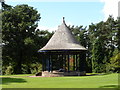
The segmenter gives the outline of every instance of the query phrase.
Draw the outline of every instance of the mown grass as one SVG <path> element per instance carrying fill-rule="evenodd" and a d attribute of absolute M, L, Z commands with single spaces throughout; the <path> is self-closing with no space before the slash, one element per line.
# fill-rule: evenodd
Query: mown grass
<path fill-rule="evenodd" d="M 72 76 L 66 77 L 27 77 L 31 75 L 13 75 L 1 77 L 2 79 L 2 87 L 5 88 L 118 88 L 118 75 L 117 73 L 115 74 L 104 74 L 89 76 L 78 76 L 70 77 Z"/>

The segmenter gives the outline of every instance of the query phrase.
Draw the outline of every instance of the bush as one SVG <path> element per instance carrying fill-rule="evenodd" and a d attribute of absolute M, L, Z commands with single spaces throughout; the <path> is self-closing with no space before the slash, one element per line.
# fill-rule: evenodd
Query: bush
<path fill-rule="evenodd" d="M 37 63 L 31 64 L 31 68 L 30 69 L 32 74 L 37 74 L 35 73 L 41 72 L 42 68 L 42 65 L 40 63 L 36 62 Z"/>
<path fill-rule="evenodd" d="M 9 75 L 13 74 L 13 67 L 12 66 L 8 66 L 5 71 L 5 74 L 8 75 Z"/>
<path fill-rule="evenodd" d="M 25 74 L 31 74 L 30 67 L 30 65 L 22 64 L 22 73 Z"/>
<path fill-rule="evenodd" d="M 106 71 L 109 72 L 119 72 L 120 66 L 119 67 L 120 57 L 120 53 L 119 53 L 114 56 L 110 58 L 110 62 L 108 63 L 107 63 L 106 67 Z"/>

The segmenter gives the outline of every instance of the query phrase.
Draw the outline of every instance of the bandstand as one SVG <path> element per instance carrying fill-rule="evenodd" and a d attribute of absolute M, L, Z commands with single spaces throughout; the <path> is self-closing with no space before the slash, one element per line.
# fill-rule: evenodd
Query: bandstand
<path fill-rule="evenodd" d="M 64 17 L 63 18 L 63 22 L 59 27 L 58 25 L 58 30 L 56 30 L 56 31 L 48 42 L 44 47 L 39 50 L 39 53 L 42 54 L 42 76 L 54 77 L 59 76 L 75 76 L 86 75 L 85 69 L 86 55 L 86 51 L 87 49 L 81 45 L 80 44 L 75 38 L 74 36 L 68 27 L 65 22 Z"/>

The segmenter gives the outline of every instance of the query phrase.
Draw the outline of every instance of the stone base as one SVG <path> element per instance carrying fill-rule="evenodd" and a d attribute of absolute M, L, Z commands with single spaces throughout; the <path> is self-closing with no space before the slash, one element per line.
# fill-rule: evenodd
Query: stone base
<path fill-rule="evenodd" d="M 42 76 L 49 77 L 56 77 L 69 76 L 82 76 L 86 75 L 86 72 L 85 71 L 81 72 L 74 71 L 68 72 L 61 72 L 55 71 L 51 72 L 46 71 L 42 72 Z"/>

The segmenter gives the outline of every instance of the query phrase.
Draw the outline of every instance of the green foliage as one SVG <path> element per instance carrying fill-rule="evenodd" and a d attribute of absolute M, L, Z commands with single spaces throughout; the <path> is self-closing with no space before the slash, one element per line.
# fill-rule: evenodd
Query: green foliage
<path fill-rule="evenodd" d="M 36 35 L 35 34 L 37 26 L 37 21 L 39 21 L 40 17 L 40 15 L 37 10 L 30 6 L 24 4 L 22 5 L 18 5 L 14 7 L 7 7 L 10 6 L 3 3 L 3 6 L 2 11 L 3 9 L 2 16 L 3 16 L 2 20 L 2 37 L 3 41 L 5 44 L 3 48 L 3 65 L 7 64 L 12 63 L 14 69 L 14 73 L 22 73 L 22 64 L 29 63 L 30 63 L 32 57 L 37 57 L 38 59 L 38 52 L 37 54 L 38 47 L 35 46 L 38 46 L 35 40 L 38 36 Z M 4 62 L 9 59 L 11 61 Z"/>
<path fill-rule="evenodd" d="M 103 45 L 102 46 L 103 43 L 99 41 L 101 40 L 97 39 L 96 38 L 95 43 L 93 41 L 92 55 L 92 59 L 91 57 L 92 63 L 92 68 L 93 72 L 99 73 L 103 71 L 99 71 L 102 70 L 101 67 L 102 69 L 101 64 L 103 64 L 104 56 L 104 48 L 102 47 Z"/>
<path fill-rule="evenodd" d="M 22 64 L 22 72 L 25 74 L 35 74 L 42 71 L 42 64 L 38 62 L 30 64 L 25 65 L 27 64 Z"/>
<path fill-rule="evenodd" d="M 34 40 L 33 40 L 29 37 L 24 40 L 25 45 L 33 44 L 34 42 Z"/>
<path fill-rule="evenodd" d="M 94 24 L 90 25 L 88 30 L 90 42 L 89 45 L 90 43 L 90 47 L 88 48 L 91 56 L 93 57 L 91 57 L 92 63 L 92 71 L 95 72 L 106 72 L 106 64 L 110 62 L 110 58 L 114 55 L 114 52 L 116 48 L 116 34 L 117 32 L 116 27 L 116 23 L 112 16 L 109 16 L 109 17 L 106 22 L 103 22 L 103 21 L 96 24 Z"/>
<path fill-rule="evenodd" d="M 118 17 L 116 21 L 116 27 L 115 27 L 117 32 L 116 37 L 116 44 L 119 51 L 120 53 L 120 17 Z"/>
<path fill-rule="evenodd" d="M 32 74 L 35 74 L 42 71 L 42 65 L 41 64 L 36 62 L 37 63 L 31 64 L 31 65 L 30 69 Z"/>
<path fill-rule="evenodd" d="M 120 64 L 119 66 L 120 62 L 120 53 L 119 53 L 114 56 L 110 58 L 110 62 L 108 63 L 107 64 L 107 69 L 106 67 L 107 71 L 108 72 L 119 72 L 120 68 Z"/>
<path fill-rule="evenodd" d="M 29 64 L 25 65 L 27 64 L 22 64 L 22 73 L 25 74 L 31 74 L 30 65 Z"/>
<path fill-rule="evenodd" d="M 14 74 L 13 73 L 13 67 L 12 66 L 8 66 L 6 70 L 5 69 L 5 74 L 8 75 Z"/>

